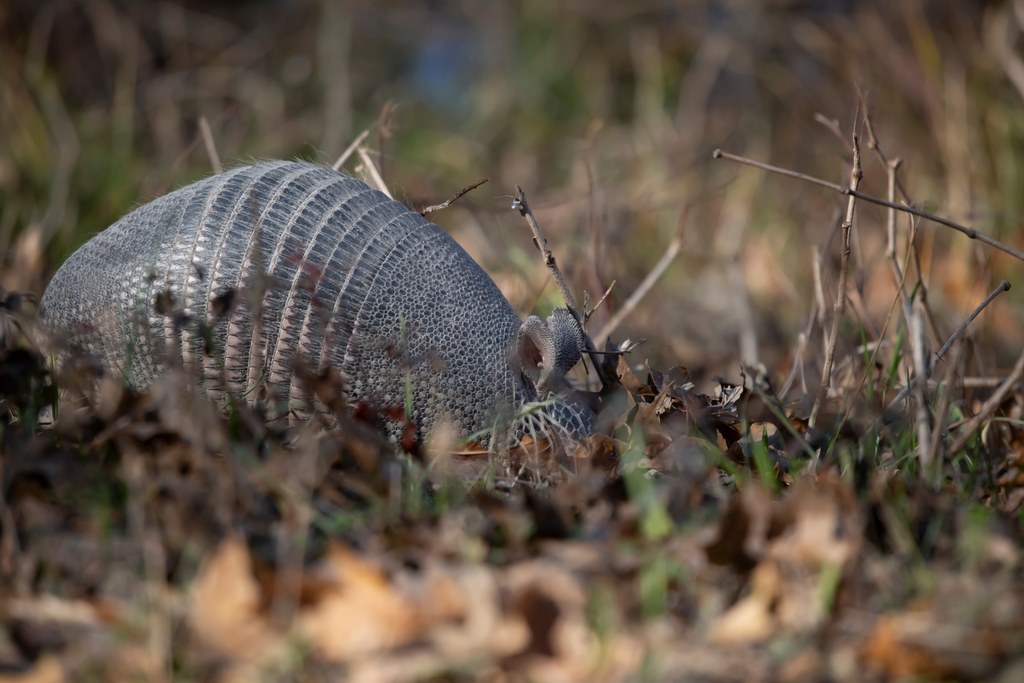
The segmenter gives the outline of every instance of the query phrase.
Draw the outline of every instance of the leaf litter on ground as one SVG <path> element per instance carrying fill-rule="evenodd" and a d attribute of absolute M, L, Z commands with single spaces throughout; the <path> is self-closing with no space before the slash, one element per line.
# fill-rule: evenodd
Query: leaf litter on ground
<path fill-rule="evenodd" d="M 710 395 L 697 393 L 684 367 L 663 372 L 619 361 L 620 387 L 604 397 L 603 431 L 571 450 L 536 444 L 502 456 L 436 446 L 413 456 L 397 450 L 373 430 L 374 410 L 344 405 L 340 376 L 305 374 L 319 397 L 335 411 L 342 428 L 324 431 L 313 420 L 280 426 L 239 402 L 225 416 L 173 374 L 140 395 L 107 380 L 90 396 L 86 383 L 61 380 L 67 394 L 51 426 L 33 420 L 48 373 L 41 357 L 17 346 L 0 356 L 0 373 L 18 380 L 4 383 L 0 515 L 0 681 L 115 679 L 239 681 L 316 678 L 332 671 L 360 681 L 467 680 L 831 680 L 1010 680 L 1024 647 L 1020 504 L 1022 485 L 1019 422 L 995 422 L 972 453 L 992 468 L 985 485 L 962 490 L 952 475 L 939 491 L 899 472 L 899 458 L 881 436 L 837 430 L 810 474 L 806 422 L 768 410 L 760 393 L 722 381 Z M 1022 396 L 1018 387 L 1003 412 L 1016 416 Z"/>

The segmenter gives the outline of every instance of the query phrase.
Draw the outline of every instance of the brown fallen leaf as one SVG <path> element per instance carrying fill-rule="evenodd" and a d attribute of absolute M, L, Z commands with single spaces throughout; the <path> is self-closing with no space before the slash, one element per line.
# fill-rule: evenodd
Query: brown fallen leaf
<path fill-rule="evenodd" d="M 719 522 L 714 538 L 706 548 L 707 559 L 713 564 L 732 566 L 741 571 L 752 569 L 764 554 L 766 547 L 766 540 L 772 524 L 773 513 L 776 507 L 764 486 L 755 481 L 750 481 L 731 499 L 725 513 Z"/>
<path fill-rule="evenodd" d="M 261 611 L 261 599 L 259 586 L 254 576 L 249 550 L 242 539 L 233 537 L 223 541 L 213 555 L 201 569 L 192 588 L 188 606 L 188 622 L 196 636 L 201 642 L 221 655 L 234 659 L 266 661 L 279 652 L 283 645 L 282 635 L 273 628 L 268 619 Z"/>
<path fill-rule="evenodd" d="M 751 592 L 713 621 L 708 631 L 708 640 L 712 643 L 733 645 L 758 642 L 767 638 L 775 632 L 778 626 L 774 610 L 774 603 L 781 590 L 781 578 L 775 563 L 765 562 L 755 568 L 751 577 Z"/>
<path fill-rule="evenodd" d="M 331 661 L 342 662 L 379 651 L 408 644 L 422 636 L 428 625 L 423 612 L 416 603 L 397 589 L 382 572 L 341 545 L 335 545 L 330 548 L 319 573 L 323 591 L 312 604 L 300 612 L 297 627 L 320 655 Z"/>
<path fill-rule="evenodd" d="M 56 658 L 51 656 L 45 656 L 38 661 L 29 670 L 18 673 L 0 673 L 0 683 L 63 683 L 66 679 L 63 669 Z"/>
<path fill-rule="evenodd" d="M 932 657 L 927 650 L 908 641 L 909 631 L 913 630 L 913 624 L 899 615 L 885 615 L 879 619 L 873 632 L 864 646 L 863 655 L 869 664 L 894 678 L 905 678 L 921 676 L 937 676 L 941 675 Z M 927 628 L 931 624 L 920 620 L 919 624 Z"/>

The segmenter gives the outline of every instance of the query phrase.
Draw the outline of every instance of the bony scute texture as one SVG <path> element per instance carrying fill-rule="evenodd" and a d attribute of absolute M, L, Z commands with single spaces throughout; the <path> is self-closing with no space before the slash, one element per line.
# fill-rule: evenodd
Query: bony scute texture
<path fill-rule="evenodd" d="M 293 373 L 297 358 L 314 368 L 329 364 L 349 376 L 349 399 L 404 406 L 408 389 L 423 437 L 442 420 L 453 423 L 464 437 L 479 432 L 564 388 L 564 374 L 578 360 L 582 346 L 581 331 L 566 311 L 556 312 L 544 322 L 532 316 L 524 326 L 491 279 L 451 237 L 396 201 L 337 171 L 305 163 L 276 161 L 238 168 L 194 183 L 135 209 L 81 247 L 58 270 L 41 300 L 40 315 L 45 327 L 71 337 L 70 349 L 91 354 L 138 389 L 145 389 L 171 364 L 195 370 L 197 383 L 218 402 L 225 403 L 228 393 L 251 400 L 265 392 L 281 400 L 288 413 L 301 415 L 325 409 Z M 514 435 L 548 429 L 579 438 L 588 432 L 594 416 L 584 406 L 558 401 L 510 427 Z M 222 311 L 217 303 L 234 292 L 235 304 Z M 397 422 L 385 426 L 395 433 Z"/>

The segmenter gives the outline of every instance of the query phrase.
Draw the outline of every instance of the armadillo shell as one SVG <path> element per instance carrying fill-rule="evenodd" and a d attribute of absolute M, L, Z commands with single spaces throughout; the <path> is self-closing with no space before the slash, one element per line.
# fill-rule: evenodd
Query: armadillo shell
<path fill-rule="evenodd" d="M 521 321 L 486 273 L 446 233 L 386 195 L 329 168 L 280 161 L 239 168 L 202 180 L 137 208 L 83 245 L 58 270 L 41 300 L 40 315 L 50 329 L 73 330 L 72 346 L 95 356 L 137 388 L 145 388 L 172 363 L 194 369 L 200 386 L 222 402 L 226 392 L 250 399 L 266 390 L 298 414 L 313 409 L 316 403 L 295 376 L 294 363 L 298 354 L 313 369 L 328 363 L 348 375 L 351 400 L 369 399 L 383 406 L 412 406 L 412 417 L 427 431 L 441 419 L 450 420 L 465 436 L 491 425 L 498 409 L 507 410 L 532 398 L 506 359 Z M 219 304 L 234 296 L 236 303 L 225 312 Z"/>

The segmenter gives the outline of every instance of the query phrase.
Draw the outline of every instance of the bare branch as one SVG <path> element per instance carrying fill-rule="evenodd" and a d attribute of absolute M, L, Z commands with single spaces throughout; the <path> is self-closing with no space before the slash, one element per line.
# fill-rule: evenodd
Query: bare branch
<path fill-rule="evenodd" d="M 1008 281 L 1003 280 L 974 310 L 968 318 L 952 333 L 932 359 L 932 364 L 934 365 L 940 362 L 953 343 L 965 332 L 967 328 L 994 299 L 1002 293 L 1010 290 L 1011 286 Z"/>
<path fill-rule="evenodd" d="M 1008 291 L 1011 286 L 1009 282 L 1004 280 L 991 292 L 985 298 L 974 310 L 966 320 L 949 336 L 940 348 L 932 357 L 926 369 L 925 380 L 929 377 L 936 366 L 942 359 L 955 342 L 961 337 L 970 325 L 991 302 L 1002 293 Z M 908 395 L 911 389 L 909 382 L 889 404 L 887 408 L 892 409 Z"/>
<path fill-rule="evenodd" d="M 837 119 L 831 119 L 820 113 L 814 113 L 814 120 L 828 130 L 839 139 L 842 144 L 846 142 L 844 134 L 842 132 Z"/>
<path fill-rule="evenodd" d="M 364 146 L 359 145 L 356 150 L 364 166 L 365 171 L 375 188 L 386 194 L 389 198 L 393 198 L 383 179 L 377 166 L 372 159 Z"/>
<path fill-rule="evenodd" d="M 450 206 L 461 197 L 489 181 L 489 178 L 482 178 L 474 183 L 461 189 L 452 195 L 442 203 L 435 205 L 431 205 L 420 211 L 420 215 L 425 217 L 431 213 L 448 208 Z"/>
<path fill-rule="evenodd" d="M 575 299 L 562 273 L 557 264 L 556 259 L 541 231 L 540 227 L 527 202 L 523 188 L 516 184 L 516 193 L 513 199 L 512 208 L 516 209 L 524 217 L 532 232 L 534 244 L 541 252 L 545 264 L 550 271 L 568 307 L 578 322 L 582 323 L 582 319 L 577 309 Z"/>
<path fill-rule="evenodd" d="M 982 422 L 994 413 L 1005 398 L 1014 387 L 1024 374 L 1024 352 L 1023 350 L 1010 374 L 982 406 L 978 413 L 966 423 L 949 449 L 949 453 L 955 454 L 963 449 L 973 434 L 980 426 Z"/>
<path fill-rule="evenodd" d="M 551 272 L 566 304 L 566 308 L 573 317 L 582 333 L 587 353 L 595 367 L 604 388 L 615 386 L 617 378 L 608 376 L 599 360 L 599 355 L 592 339 L 585 329 L 583 317 L 578 309 L 573 295 L 541 230 L 539 225 L 528 204 L 523 187 L 516 185 L 516 191 L 511 208 L 517 209 L 531 229 L 535 246 L 540 250 L 545 264 Z"/>
<path fill-rule="evenodd" d="M 600 298 L 594 305 L 594 306 L 588 309 L 586 299 L 584 302 L 584 317 L 585 321 L 589 320 L 594 311 L 596 311 L 606 300 L 618 281 L 613 280 Z"/>
<path fill-rule="evenodd" d="M 855 132 L 851 138 L 851 147 L 853 155 L 853 161 L 850 174 L 850 187 L 852 191 L 849 196 L 845 218 L 842 225 L 842 247 L 839 277 L 831 330 L 825 355 L 820 386 L 811 411 L 808 422 L 809 427 L 814 427 L 823 402 L 831 382 L 831 377 L 834 361 L 835 350 L 838 340 L 839 325 L 845 308 L 849 258 L 851 250 L 851 240 L 856 198 L 856 190 L 862 177 L 860 150 L 857 136 Z"/>
<path fill-rule="evenodd" d="M 350 144 L 337 159 L 332 166 L 332 169 L 337 171 L 341 169 L 351 155 L 361 146 L 363 142 L 370 133 L 370 129 L 366 129 L 359 134 Z"/>
<path fill-rule="evenodd" d="M 669 244 L 665 252 L 649 273 L 595 337 L 600 340 L 607 338 L 635 308 L 668 267 L 673 262 L 680 252 L 683 242 L 683 235 L 681 229 Z"/>

